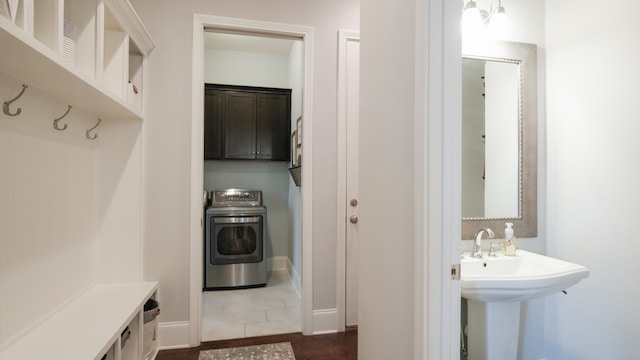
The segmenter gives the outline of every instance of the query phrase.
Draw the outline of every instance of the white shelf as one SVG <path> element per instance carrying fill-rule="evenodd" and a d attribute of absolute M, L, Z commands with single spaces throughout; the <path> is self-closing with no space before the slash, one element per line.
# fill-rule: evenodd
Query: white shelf
<path fill-rule="evenodd" d="M 89 360 L 93 359 L 100 360 L 103 355 L 118 348 L 120 335 L 123 330 L 136 319 L 137 324 L 141 324 L 143 306 L 157 291 L 158 282 L 147 282 L 143 283 L 96 285 L 13 344 L 0 355 L 0 360 L 39 360 L 46 359 Z M 143 344 L 137 344 L 141 350 Z M 140 325 L 135 325 L 139 332 Z M 135 341 L 134 336 L 128 341 Z M 42 301 L 47 301 L 45 296 Z"/>
<path fill-rule="evenodd" d="M 0 58 L 0 70 L 10 74 L 26 84 L 40 89 L 54 97 L 76 108 L 82 109 L 106 121 L 121 120 L 143 120 L 142 105 L 138 102 L 131 102 L 128 98 L 125 85 L 129 77 L 128 50 L 132 42 L 140 52 L 133 55 L 141 68 L 142 59 L 155 47 L 152 40 L 135 12 L 127 0 L 103 0 L 91 11 L 86 7 L 87 2 L 75 0 L 52 2 L 48 8 L 43 0 L 35 0 L 35 35 L 0 14 L 0 42 L 3 54 Z M 73 20 L 93 25 L 93 28 L 84 28 L 78 29 L 76 60 L 74 65 L 63 58 L 62 51 L 62 29 L 64 17 L 69 17 Z M 102 35 L 107 29 L 94 27 L 104 24 L 104 12 L 108 14 L 108 25 L 116 24 L 120 29 L 120 36 Z M 103 58 L 97 59 L 95 54 L 104 54 L 111 57 L 116 51 L 120 58 L 116 64 L 106 64 L 106 71 L 102 66 Z M 51 16 L 42 15 L 50 10 Z M 106 6 L 109 10 L 97 11 Z"/>

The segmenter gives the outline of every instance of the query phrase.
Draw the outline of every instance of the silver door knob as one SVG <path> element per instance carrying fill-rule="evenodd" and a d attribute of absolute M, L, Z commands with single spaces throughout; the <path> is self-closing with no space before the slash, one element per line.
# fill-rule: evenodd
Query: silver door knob
<path fill-rule="evenodd" d="M 358 201 L 357 199 L 354 199 L 350 200 L 350 204 L 353 208 L 354 207 L 358 205 Z"/>
<path fill-rule="evenodd" d="M 359 220 L 357 216 L 356 215 L 352 215 L 349 219 L 352 224 L 356 224 L 358 221 Z"/>

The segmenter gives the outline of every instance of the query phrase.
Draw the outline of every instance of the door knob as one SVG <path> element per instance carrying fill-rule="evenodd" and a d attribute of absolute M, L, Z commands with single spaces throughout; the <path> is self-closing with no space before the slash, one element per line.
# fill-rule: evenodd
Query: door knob
<path fill-rule="evenodd" d="M 349 219 L 352 224 L 356 224 L 358 221 L 359 220 L 357 216 L 356 215 L 352 215 Z"/>
<path fill-rule="evenodd" d="M 358 205 L 358 201 L 357 199 L 354 199 L 350 200 L 350 204 L 353 208 L 354 207 Z"/>

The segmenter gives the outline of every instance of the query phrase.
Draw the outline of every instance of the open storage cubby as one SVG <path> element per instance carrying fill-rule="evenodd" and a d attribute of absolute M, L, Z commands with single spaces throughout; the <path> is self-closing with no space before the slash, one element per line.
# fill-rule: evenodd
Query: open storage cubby
<path fill-rule="evenodd" d="M 98 359 L 102 360 L 115 360 L 116 358 L 116 344 L 113 344 L 109 349 L 103 356 Z"/>
<path fill-rule="evenodd" d="M 124 98 L 125 94 L 125 78 L 128 77 L 128 37 L 115 19 L 108 7 L 105 6 L 103 16 L 103 37 L 102 82 L 106 88 L 120 98 Z"/>
<path fill-rule="evenodd" d="M 70 63 L 83 74 L 91 78 L 96 77 L 96 5 L 94 1 L 78 0 L 64 0 L 64 6 L 63 30 L 65 20 L 73 32 L 71 36 L 75 35 L 75 37 L 71 37 L 68 41 L 73 44 L 73 59 Z"/>
<path fill-rule="evenodd" d="M 20 79 L 30 86 L 34 86 L 75 107 L 83 109 L 106 121 L 122 119 L 142 120 L 142 76 L 145 58 L 153 48 L 154 44 L 139 18 L 127 0 L 19 0 L 15 22 L 5 8 L 0 16 L 0 42 L 8 55 L 0 57 L 0 69 Z M 139 91 L 134 97 L 129 96 L 128 86 L 130 80 Z M 65 32 L 70 37 L 65 40 Z"/>
<path fill-rule="evenodd" d="M 33 0 L 33 37 L 52 50 L 57 52 L 61 50 L 63 31 L 60 25 L 62 8 L 63 3 L 59 0 Z"/>
<path fill-rule="evenodd" d="M 139 110 L 142 109 L 142 96 L 141 96 L 143 81 L 143 69 L 144 57 L 141 51 L 135 43 L 130 38 L 129 49 L 128 77 L 127 92 L 127 100 L 130 105 Z"/>

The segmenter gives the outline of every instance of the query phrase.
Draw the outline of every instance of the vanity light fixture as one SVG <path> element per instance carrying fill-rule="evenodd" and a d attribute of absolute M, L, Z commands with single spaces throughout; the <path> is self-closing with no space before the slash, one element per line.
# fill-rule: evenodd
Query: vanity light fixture
<path fill-rule="evenodd" d="M 475 0 L 470 0 L 464 5 L 461 23 L 463 38 L 469 40 L 478 39 L 486 32 L 492 40 L 505 40 L 508 36 L 510 32 L 509 20 L 503 7 L 500 0 L 498 0 L 498 5 L 494 10 L 492 5 L 489 11 L 479 9 Z"/>

